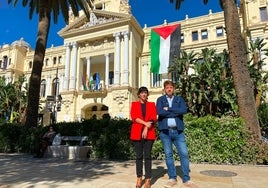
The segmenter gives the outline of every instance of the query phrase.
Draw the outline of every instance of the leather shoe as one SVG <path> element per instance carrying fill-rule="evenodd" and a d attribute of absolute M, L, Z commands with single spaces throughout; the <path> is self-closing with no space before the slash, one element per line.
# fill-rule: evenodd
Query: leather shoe
<path fill-rule="evenodd" d="M 137 179 L 136 188 L 141 188 L 142 186 L 142 177 L 137 177 Z"/>
<path fill-rule="evenodd" d="M 145 178 L 145 184 L 144 188 L 151 188 L 151 181 L 148 177 L 146 180 Z"/>

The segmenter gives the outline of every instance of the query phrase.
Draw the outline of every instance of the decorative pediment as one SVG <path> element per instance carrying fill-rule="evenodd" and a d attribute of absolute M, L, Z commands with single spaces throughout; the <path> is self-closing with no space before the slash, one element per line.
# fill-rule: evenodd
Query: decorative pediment
<path fill-rule="evenodd" d="M 125 20 L 131 18 L 132 15 L 128 14 L 126 14 L 110 12 L 102 10 L 93 10 L 95 11 L 91 11 L 89 21 L 87 18 L 84 14 L 81 16 L 75 19 L 74 20 L 74 21 L 61 30 L 59 31 L 59 35 L 63 35 L 73 31 L 75 30 L 76 31 L 82 30 L 90 28 L 93 28 L 97 26 L 103 25 L 114 22 L 115 24 L 119 22 L 121 21 L 119 20 Z"/>

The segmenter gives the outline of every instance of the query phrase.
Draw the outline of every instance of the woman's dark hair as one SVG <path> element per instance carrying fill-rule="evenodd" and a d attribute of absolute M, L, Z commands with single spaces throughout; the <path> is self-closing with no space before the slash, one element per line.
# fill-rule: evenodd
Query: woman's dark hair
<path fill-rule="evenodd" d="M 149 92 L 147 87 L 141 86 L 143 87 L 140 87 L 137 93 L 137 95 L 138 95 L 143 92 L 146 92 L 149 97 Z"/>

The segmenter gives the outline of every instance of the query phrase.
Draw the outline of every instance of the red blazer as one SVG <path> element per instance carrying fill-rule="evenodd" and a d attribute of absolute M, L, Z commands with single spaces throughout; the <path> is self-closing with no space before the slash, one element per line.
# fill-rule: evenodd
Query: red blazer
<path fill-rule="evenodd" d="M 144 119 L 142 113 L 141 105 L 140 101 L 134 101 L 136 102 L 132 102 L 130 113 L 131 119 L 132 119 L 132 123 L 130 135 L 130 139 L 133 140 L 141 140 L 141 136 L 144 125 L 136 122 L 135 119 L 139 118 L 145 121 L 154 121 L 154 122 L 153 126 L 149 129 L 148 130 L 147 139 L 151 140 L 155 140 L 156 139 L 155 124 L 157 120 L 157 116 L 155 103 L 153 102 L 146 102 L 146 114 Z"/>

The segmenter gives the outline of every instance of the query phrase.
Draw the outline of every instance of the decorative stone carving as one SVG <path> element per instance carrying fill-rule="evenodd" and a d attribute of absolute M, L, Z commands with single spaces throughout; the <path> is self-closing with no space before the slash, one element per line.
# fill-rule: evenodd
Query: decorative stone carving
<path fill-rule="evenodd" d="M 121 0 L 120 3 L 119 12 L 122 13 L 131 14 L 131 8 L 129 4 L 129 1 L 127 0 Z"/>
<path fill-rule="evenodd" d="M 99 20 L 98 22 L 98 19 L 94 13 L 95 12 L 91 12 L 90 15 L 90 23 L 89 21 L 90 25 L 94 25 L 98 24 Z"/>
<path fill-rule="evenodd" d="M 96 41 L 92 44 L 91 48 L 92 46 L 92 49 L 99 49 L 103 48 L 103 42 L 101 41 Z"/>
<path fill-rule="evenodd" d="M 127 99 L 128 101 L 128 96 L 129 92 L 127 91 L 116 91 L 118 92 L 114 92 L 113 95 L 113 100 L 114 100 L 116 101 L 120 111 L 122 111 L 122 110 L 124 106 L 124 103 Z"/>
<path fill-rule="evenodd" d="M 62 100 L 63 105 L 64 104 L 69 103 L 73 103 L 74 97 L 73 95 L 65 95 Z"/>
<path fill-rule="evenodd" d="M 69 12 L 69 24 L 73 22 L 74 22 L 75 18 L 75 17 L 72 10 L 71 9 L 70 7 Z"/>
<path fill-rule="evenodd" d="M 109 39 L 106 44 L 106 47 L 112 47 L 113 49 L 114 45 L 114 39 Z"/>
<path fill-rule="evenodd" d="M 114 21 L 119 19 L 120 18 L 110 17 L 98 17 L 92 12 L 90 16 L 90 20 L 80 27 L 81 28 L 86 28 L 97 25 L 106 23 Z"/>

